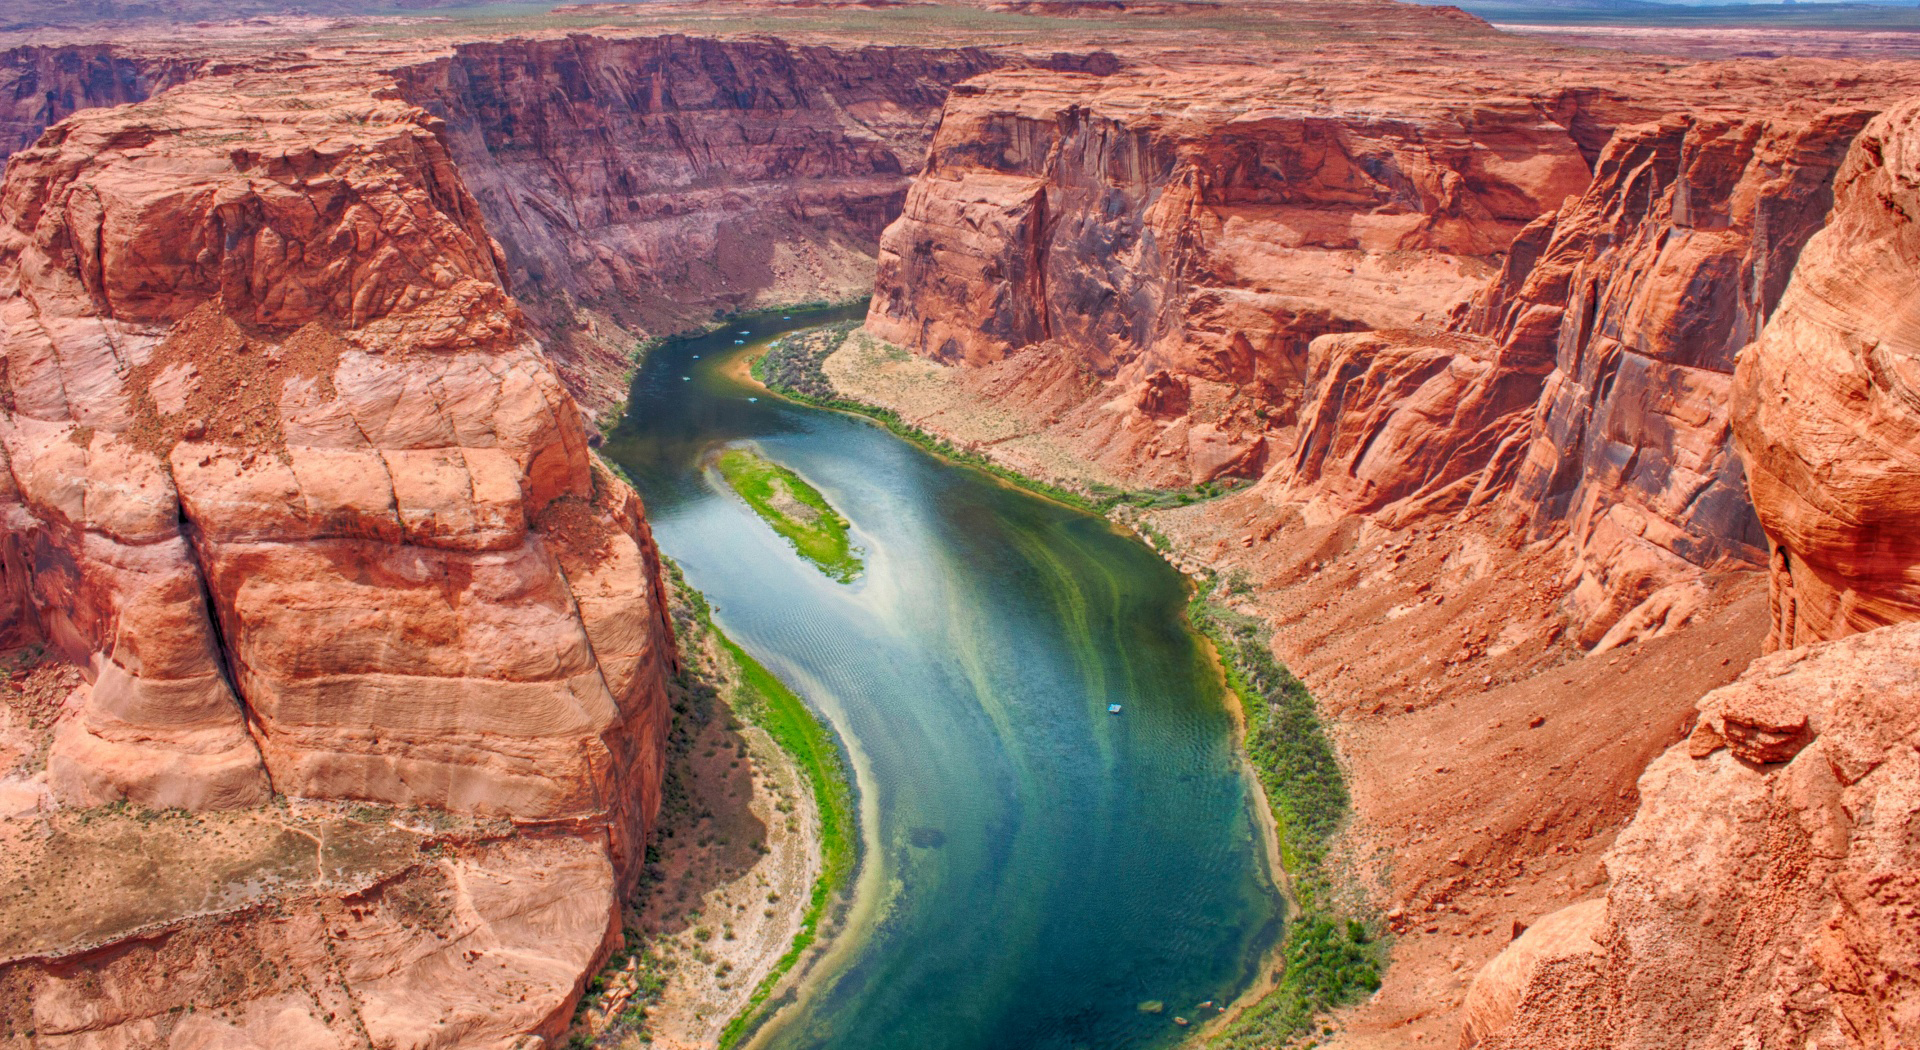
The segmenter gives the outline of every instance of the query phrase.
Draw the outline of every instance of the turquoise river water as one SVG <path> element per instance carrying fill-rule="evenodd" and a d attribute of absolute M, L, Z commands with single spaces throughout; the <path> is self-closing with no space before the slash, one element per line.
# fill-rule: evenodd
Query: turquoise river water
<path fill-rule="evenodd" d="M 628 413 L 604 449 L 639 483 L 659 543 L 713 603 L 720 626 L 824 714 L 848 748 L 861 798 L 866 849 L 850 918 L 798 997 L 759 1038 L 778 1050 L 1111 1050 L 1168 1046 L 1185 1034 L 1172 1018 L 1212 1016 L 1197 1004 L 1228 1001 L 1249 983 L 1280 932 L 1282 910 L 1233 747 L 1231 719 L 1209 659 L 1183 623 L 1184 582 L 1145 547 L 1101 519 L 1017 490 L 928 454 L 869 422 L 776 399 L 727 375 L 726 364 L 788 330 L 853 316 L 842 310 L 747 321 L 654 350 L 633 385 Z M 700 464 L 716 445 L 746 439 L 814 484 L 851 522 L 868 567 L 854 584 L 834 583 L 798 555 Z M 1166 1003 L 1162 1014 L 1138 1009 L 1150 999 Z"/>

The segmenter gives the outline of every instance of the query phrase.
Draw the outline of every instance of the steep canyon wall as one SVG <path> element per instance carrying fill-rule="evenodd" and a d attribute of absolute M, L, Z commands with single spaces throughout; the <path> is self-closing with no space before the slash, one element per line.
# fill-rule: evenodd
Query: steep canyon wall
<path fill-rule="evenodd" d="M 0 195 L 0 320 L 6 360 L 0 410 L 4 590 L 21 622 L 85 674 L 51 727 L 9 725 L 9 743 L 44 754 L 44 771 L 10 773 L 9 784 L 65 811 L 125 801 L 152 810 L 271 812 L 271 799 L 344 800 L 462 816 L 495 829 L 433 862 L 413 858 L 357 877 L 323 865 L 319 884 L 276 891 L 311 929 L 289 933 L 260 899 L 277 881 L 243 878 L 214 915 L 190 910 L 161 932 L 155 959 L 95 970 L 114 1008 L 71 1011 L 60 953 L 97 951 L 104 934 L 68 939 L 7 927 L 11 952 L 8 1028 L 136 1045 L 179 1024 L 181 1004 L 219 1005 L 262 1046 L 377 1042 L 440 1047 L 536 1031 L 556 1035 L 610 929 L 659 801 L 673 645 L 656 553 L 635 493 L 591 457 L 583 418 L 506 290 L 505 261 L 451 158 L 440 121 L 355 72 L 207 77 L 135 106 L 83 111 L 11 159 Z M 228 973 L 249 955 L 206 962 L 192 983 L 159 990 L 169 941 L 238 937 L 279 961 L 267 982 Z M 336 850 L 390 831 L 339 831 Z M 201 877 L 189 863 L 163 877 L 191 884 Z M 383 914 L 380 895 L 395 893 L 402 914 Z"/>
<path fill-rule="evenodd" d="M 1732 419 L 1760 519 L 1772 544 L 1770 655 L 1700 702 L 1697 728 L 1647 769 L 1639 812 L 1609 856 L 1606 895 L 1552 920 L 1567 932 L 1553 941 L 1521 939 L 1481 975 L 1469 1000 L 1464 1043 L 1493 1047 L 1814 1046 L 1903 1047 L 1920 1040 L 1916 959 L 1916 761 L 1912 741 L 1920 700 L 1912 497 L 1920 405 L 1911 394 L 1910 290 L 1920 270 L 1914 234 L 1920 107 L 1909 101 L 1876 118 L 1855 141 L 1837 175 L 1830 221 L 1806 246 L 1766 330 L 1739 354 L 1731 391 Z"/>
<path fill-rule="evenodd" d="M 723 41 L 676 36 L 610 39 L 576 35 L 565 38 L 461 44 L 446 58 L 394 70 L 403 96 L 447 120 L 449 148 L 503 247 L 515 288 L 556 342 L 577 394 L 597 408 L 616 398 L 630 345 L 597 346 L 576 327 L 576 310 L 594 310 L 634 334 L 670 332 L 736 310 L 865 293 L 880 232 L 897 212 L 950 85 L 1006 60 L 979 49 L 798 46 L 774 39 Z"/>
<path fill-rule="evenodd" d="M 1625 619 L 1655 630 L 1683 585 L 1709 571 L 1761 567 L 1768 555 L 1728 426 L 1735 353 L 1762 332 L 1806 239 L 1824 223 L 1839 160 L 1876 108 L 1859 102 L 1858 82 L 1806 77 L 1807 95 L 1787 96 L 1771 70 L 1750 69 L 1746 86 L 1703 105 L 1630 80 L 1615 89 L 1513 86 L 1511 95 L 1411 90 L 1392 104 L 1284 75 L 1221 70 L 1207 77 L 1138 71 L 1096 82 L 1010 71 L 983 75 L 957 90 L 900 220 L 886 232 L 868 332 L 965 370 L 1113 475 L 1171 487 L 1234 476 L 1256 479 L 1269 502 L 1299 505 L 1310 521 L 1363 513 L 1392 528 L 1494 506 L 1516 519 L 1520 542 L 1564 539 L 1574 558 L 1566 586 L 1577 640 L 1592 647 Z M 1871 93 L 1890 100 L 1903 88 L 1898 78 Z"/>

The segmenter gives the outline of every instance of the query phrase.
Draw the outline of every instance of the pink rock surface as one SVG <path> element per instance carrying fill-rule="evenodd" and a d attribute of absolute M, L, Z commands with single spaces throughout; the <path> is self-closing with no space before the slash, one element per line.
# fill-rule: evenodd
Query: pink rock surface
<path fill-rule="evenodd" d="M 1607 858 L 1606 922 L 1592 934 L 1600 949 L 1555 968 L 1524 964 L 1525 937 L 1482 972 L 1489 994 L 1471 998 L 1464 1045 L 1505 1048 L 1802 1046 L 1896 1048 L 1920 1041 L 1920 878 L 1913 740 L 1920 724 L 1920 625 L 1905 624 L 1764 657 L 1734 683 L 1705 696 L 1694 738 L 1669 750 L 1641 777 L 1641 808 Z M 1505 1021 L 1497 1011 L 1472 1012 L 1510 972 L 1531 973 Z"/>

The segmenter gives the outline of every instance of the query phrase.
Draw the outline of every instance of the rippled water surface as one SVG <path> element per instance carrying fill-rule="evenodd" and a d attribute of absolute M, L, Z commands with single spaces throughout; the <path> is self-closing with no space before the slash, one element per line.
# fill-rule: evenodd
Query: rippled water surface
<path fill-rule="evenodd" d="M 1244 988 L 1279 931 L 1279 908 L 1231 745 L 1231 725 L 1213 671 L 1181 621 L 1182 581 L 1147 550 L 1100 519 L 1036 498 L 934 457 L 862 420 L 783 402 L 729 377 L 725 365 L 784 330 L 852 315 L 824 311 L 744 323 L 655 350 L 633 385 L 629 412 L 605 450 L 639 482 L 658 541 L 714 603 L 723 628 L 827 715 L 853 755 L 868 843 L 854 917 L 800 999 L 767 1034 L 771 1047 L 849 1050 L 1164 1047 L 1183 1034 L 1171 1019 Z M 851 521 L 868 569 L 853 585 L 830 582 L 701 469 L 700 458 L 717 444 L 747 438 L 810 481 Z M 1167 1004 L 1161 1015 L 1137 1009 L 1149 999 Z"/>

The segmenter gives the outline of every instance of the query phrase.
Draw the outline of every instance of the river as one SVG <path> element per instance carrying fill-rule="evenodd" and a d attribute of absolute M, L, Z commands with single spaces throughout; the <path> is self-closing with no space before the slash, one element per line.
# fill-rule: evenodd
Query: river
<path fill-rule="evenodd" d="M 751 320 L 655 349 L 633 383 L 628 412 L 603 449 L 640 486 L 658 542 L 714 604 L 721 627 L 825 715 L 849 750 L 860 796 L 866 849 L 851 918 L 800 997 L 761 1038 L 777 1050 L 992 1050 L 1162 1047 L 1181 1039 L 1175 1015 L 1201 1021 L 1253 980 L 1283 921 L 1216 673 L 1182 619 L 1183 580 L 1151 552 L 1104 520 L 1033 496 L 926 453 L 869 422 L 772 398 L 729 375 L 727 365 L 785 331 L 857 315 L 831 310 Z M 714 445 L 745 438 L 810 481 L 850 520 L 868 568 L 852 585 L 829 581 L 699 465 Z"/>

